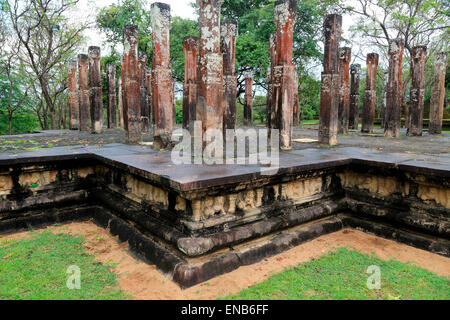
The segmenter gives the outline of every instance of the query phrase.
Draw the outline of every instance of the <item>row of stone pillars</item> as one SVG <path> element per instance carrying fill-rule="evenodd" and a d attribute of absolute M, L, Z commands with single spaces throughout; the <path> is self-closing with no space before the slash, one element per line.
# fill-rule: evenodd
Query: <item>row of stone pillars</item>
<path fill-rule="evenodd" d="M 341 34 L 342 19 L 340 15 L 333 14 L 326 16 L 324 24 L 325 47 L 321 89 L 319 143 L 333 145 L 337 144 L 337 134 L 347 133 L 349 129 L 358 130 L 359 116 L 359 87 L 361 66 L 356 64 L 349 66 L 351 59 L 351 48 L 338 48 Z M 404 42 L 399 39 L 389 40 L 389 73 L 386 88 L 386 108 L 384 118 L 384 132 L 386 137 L 399 137 L 401 124 L 402 82 L 402 60 L 404 49 Z M 417 46 L 412 49 L 412 82 L 410 94 L 410 111 L 407 120 L 407 135 L 412 136 L 422 135 L 424 100 L 424 72 L 427 50 L 425 46 Z M 445 74 L 447 62 L 447 53 L 441 53 L 436 56 L 435 69 L 435 77 L 432 94 L 430 116 L 429 134 L 441 133 L 445 86 Z M 376 81 L 379 56 L 375 53 L 368 53 L 367 60 L 366 86 L 364 94 L 361 132 L 366 133 L 373 133 L 374 126 L 376 95 Z M 349 68 L 351 77 L 349 80 Z M 273 93 L 269 92 L 268 97 Z"/>

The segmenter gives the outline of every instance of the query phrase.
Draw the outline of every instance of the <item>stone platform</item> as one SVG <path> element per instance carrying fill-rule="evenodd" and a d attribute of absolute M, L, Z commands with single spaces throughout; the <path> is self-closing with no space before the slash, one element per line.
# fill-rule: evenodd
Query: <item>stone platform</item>
<path fill-rule="evenodd" d="M 132 250 L 183 287 L 188 287 L 244 265 L 251 264 L 318 236 L 345 228 L 355 228 L 450 257 L 450 153 L 430 154 L 418 154 L 352 147 L 326 148 L 310 148 L 280 153 L 280 166 L 275 175 L 262 175 L 260 165 L 173 165 L 169 152 L 158 152 L 142 146 L 117 144 L 56 147 L 36 150 L 20 151 L 16 150 L 0 153 L 0 232 L 4 233 L 43 226 L 54 223 L 84 219 L 92 219 L 123 241 L 128 241 Z"/>

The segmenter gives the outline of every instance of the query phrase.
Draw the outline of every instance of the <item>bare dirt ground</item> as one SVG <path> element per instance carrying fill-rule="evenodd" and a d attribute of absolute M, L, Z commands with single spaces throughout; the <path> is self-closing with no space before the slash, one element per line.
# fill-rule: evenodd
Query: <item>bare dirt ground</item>
<path fill-rule="evenodd" d="M 242 267 L 230 273 L 215 278 L 186 290 L 182 290 L 173 282 L 157 271 L 155 266 L 149 265 L 137 259 L 129 252 L 127 243 L 119 244 L 116 238 L 107 231 L 90 222 L 77 222 L 64 225 L 47 227 L 51 232 L 83 236 L 86 240 L 85 247 L 88 253 L 94 255 L 97 261 L 110 264 L 114 262 L 118 264 L 114 270 L 118 275 L 119 286 L 126 292 L 133 295 L 135 299 L 169 300 L 174 299 L 213 299 L 240 292 L 241 290 L 252 286 L 285 269 L 319 257 L 332 249 L 345 246 L 369 254 L 373 252 L 379 257 L 387 260 L 394 259 L 405 263 L 409 262 L 443 276 L 450 277 L 450 259 L 402 244 L 363 233 L 359 231 L 346 229 L 335 233 L 323 236 L 250 266 Z M 28 236 L 28 231 L 10 235 L 0 236 L 0 241 L 8 239 L 20 239 Z"/>

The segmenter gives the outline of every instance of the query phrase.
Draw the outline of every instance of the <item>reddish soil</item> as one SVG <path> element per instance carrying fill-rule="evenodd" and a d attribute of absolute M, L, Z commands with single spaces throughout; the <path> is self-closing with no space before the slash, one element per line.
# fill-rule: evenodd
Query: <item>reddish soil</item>
<path fill-rule="evenodd" d="M 218 297 L 236 293 L 266 279 L 272 274 L 321 256 L 332 249 L 345 246 L 369 254 L 373 252 L 379 257 L 386 260 L 393 259 L 403 262 L 409 262 L 443 276 L 450 276 L 450 259 L 422 250 L 354 230 L 344 230 L 331 234 L 323 236 L 250 266 L 241 267 L 233 272 L 220 276 L 186 290 L 182 290 L 173 282 L 157 271 L 155 266 L 151 266 L 137 259 L 129 252 L 127 243 L 119 244 L 116 238 L 110 235 L 108 231 L 101 228 L 90 222 L 78 222 L 60 226 L 54 226 L 47 228 L 56 233 L 65 233 L 84 236 L 87 240 L 85 245 L 87 252 L 95 256 L 97 260 L 103 263 L 117 263 L 115 271 L 118 275 L 119 286 L 136 299 L 214 299 Z M 7 239 L 19 239 L 27 236 L 27 231 L 11 235 L 0 236 L 0 241 Z"/>

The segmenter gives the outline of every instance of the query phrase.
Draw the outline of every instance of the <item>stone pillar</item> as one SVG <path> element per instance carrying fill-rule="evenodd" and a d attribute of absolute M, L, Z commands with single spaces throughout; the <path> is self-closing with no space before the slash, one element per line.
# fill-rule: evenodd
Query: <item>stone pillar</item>
<path fill-rule="evenodd" d="M 276 55 L 276 34 L 271 34 L 269 38 L 270 60 L 270 65 L 267 72 L 268 82 L 267 101 L 266 114 L 267 128 L 274 128 L 275 121 L 277 112 L 275 107 L 273 105 L 273 93 L 274 89 L 273 78 L 275 65 Z"/>
<path fill-rule="evenodd" d="M 124 42 L 123 67 L 123 105 L 124 127 L 126 134 L 126 141 L 129 143 L 136 143 L 141 140 L 141 121 L 140 87 L 138 53 L 138 27 L 134 25 L 126 25 L 123 30 Z"/>
<path fill-rule="evenodd" d="M 387 89 L 385 124 L 384 133 L 386 137 L 396 138 L 400 137 L 401 115 L 402 81 L 402 63 L 404 48 L 404 42 L 400 39 L 394 39 L 389 41 L 389 75 Z"/>
<path fill-rule="evenodd" d="M 199 10 L 199 23 L 200 33 L 199 50 L 198 93 L 197 112 L 196 119 L 202 121 L 202 133 L 209 129 L 223 130 L 223 118 L 224 112 L 222 103 L 223 93 L 223 57 L 221 53 L 220 42 L 220 16 L 222 0 L 198 0 Z"/>
<path fill-rule="evenodd" d="M 338 134 L 344 134 L 348 133 L 349 125 L 350 92 L 349 77 L 349 68 L 351 60 L 351 48 L 347 47 L 339 48 L 339 68 L 341 81 L 340 82 L 339 100 L 338 115 Z"/>
<path fill-rule="evenodd" d="M 152 99 L 152 71 L 150 67 L 146 67 L 145 86 L 146 86 L 147 94 L 148 114 L 148 123 L 150 129 L 153 120 L 153 116 Z"/>
<path fill-rule="evenodd" d="M 375 53 L 368 53 L 366 62 L 367 66 L 366 79 L 366 86 L 364 96 L 363 106 L 362 121 L 362 127 L 361 132 L 366 133 L 373 133 L 374 129 L 375 108 L 376 100 L 376 85 L 377 69 L 378 65 L 379 55 Z"/>
<path fill-rule="evenodd" d="M 153 40 L 152 44 L 153 48 L 152 91 L 155 127 L 154 128 L 154 149 L 164 149 L 171 146 L 171 136 L 173 128 L 173 120 L 174 116 L 173 105 L 174 97 L 170 59 L 170 5 L 157 2 L 151 5 L 151 17 L 153 36 Z"/>
<path fill-rule="evenodd" d="M 89 59 L 88 55 L 83 54 L 79 54 L 78 56 L 79 92 L 79 99 L 80 121 L 80 131 L 89 132 L 91 127 L 90 116 L 90 103 L 89 82 L 88 77 L 89 63 Z"/>
<path fill-rule="evenodd" d="M 284 150 L 291 149 L 293 128 L 293 111 L 295 91 L 295 67 L 292 60 L 293 50 L 293 36 L 294 26 L 297 16 L 297 0 L 278 0 L 275 4 L 275 23 L 277 28 L 275 65 L 273 75 L 273 88 L 272 107 L 276 115 L 276 119 L 272 125 L 273 129 L 278 129 L 280 138 L 280 148 Z"/>
<path fill-rule="evenodd" d="M 409 118 L 408 116 L 409 123 L 407 131 L 407 136 L 422 136 L 423 126 L 423 121 L 425 86 L 425 75 L 424 77 L 427 50 L 427 46 L 417 46 L 412 48 L 412 82 L 410 92 L 410 97 Z"/>
<path fill-rule="evenodd" d="M 80 117 L 79 112 L 79 101 L 78 96 L 77 77 L 77 73 L 78 65 L 77 60 L 70 60 L 68 66 L 68 82 L 69 108 L 69 112 L 70 130 L 79 130 L 79 121 Z"/>
<path fill-rule="evenodd" d="M 245 89 L 244 110 L 244 125 L 247 126 L 251 126 L 253 123 L 253 78 L 252 74 L 248 72 L 248 73 L 245 74 Z"/>
<path fill-rule="evenodd" d="M 236 20 L 224 19 L 221 25 L 221 36 L 222 44 L 221 51 L 223 55 L 223 92 L 224 96 L 223 98 L 224 120 L 223 122 L 224 130 L 229 129 L 235 129 L 236 125 L 236 110 L 237 88 L 237 82 L 235 58 L 236 56 L 236 39 L 238 35 L 238 25 Z"/>
<path fill-rule="evenodd" d="M 122 129 L 124 127 L 123 108 L 123 92 L 122 75 L 118 80 L 118 105 L 119 121 L 119 125 Z"/>
<path fill-rule="evenodd" d="M 140 96 L 141 128 L 141 132 L 145 133 L 149 132 L 149 114 L 148 97 L 148 93 L 146 84 L 147 62 L 147 55 L 143 52 L 139 52 L 139 57 L 138 55 L 139 60 L 138 65 L 139 63 L 139 74 Z"/>
<path fill-rule="evenodd" d="M 116 109 L 117 102 L 116 91 L 116 69 L 115 65 L 108 64 L 107 67 L 108 89 L 108 128 L 115 128 L 117 124 L 116 117 L 117 112 Z"/>
<path fill-rule="evenodd" d="M 349 129 L 358 130 L 359 122 L 359 108 L 360 96 L 359 92 L 360 80 L 361 64 L 352 64 L 350 68 L 351 79 L 350 94 L 349 118 Z"/>
<path fill-rule="evenodd" d="M 339 43 L 341 35 L 342 21 L 342 16 L 334 14 L 332 14 L 325 17 L 324 26 L 325 45 L 324 50 L 324 71 L 322 72 L 321 89 L 320 110 L 319 143 L 329 145 L 337 145 L 338 119 L 339 95 L 340 80 L 339 67 Z"/>
<path fill-rule="evenodd" d="M 192 36 L 186 36 L 183 41 L 183 48 L 185 59 L 185 76 L 183 86 L 183 129 L 193 129 L 193 123 L 196 119 L 197 90 L 197 86 L 198 54 L 199 38 Z"/>
<path fill-rule="evenodd" d="M 430 109 L 430 113 L 429 134 L 441 134 L 442 130 L 442 124 L 444 107 L 445 93 L 445 80 L 447 67 L 448 53 L 446 52 L 442 52 L 435 55 L 434 81 L 431 93 Z"/>
<path fill-rule="evenodd" d="M 300 118 L 300 112 L 299 97 L 298 92 L 299 80 L 299 76 L 297 71 L 295 71 L 295 77 L 294 92 L 294 96 L 293 115 L 293 126 L 295 126 L 299 124 Z"/>
<path fill-rule="evenodd" d="M 91 132 L 98 134 L 103 133 L 103 122 L 104 124 L 103 105 L 102 87 L 101 78 L 101 56 L 100 47 L 91 46 L 88 50 L 89 54 L 89 82 L 90 86 L 91 126 Z"/>

